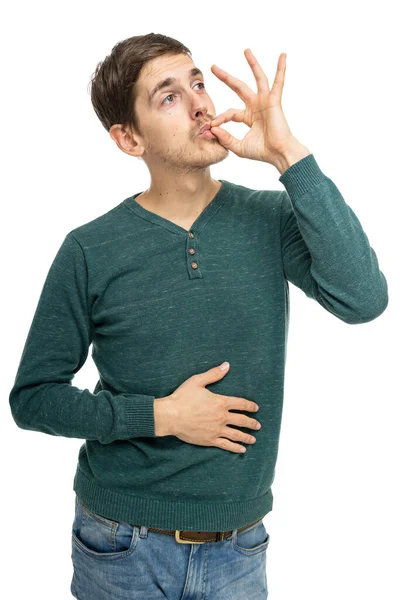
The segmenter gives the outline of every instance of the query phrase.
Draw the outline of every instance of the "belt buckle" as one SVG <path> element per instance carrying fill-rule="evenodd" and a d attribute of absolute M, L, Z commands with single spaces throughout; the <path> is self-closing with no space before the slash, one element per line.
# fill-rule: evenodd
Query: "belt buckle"
<path fill-rule="evenodd" d="M 196 541 L 183 540 L 180 538 L 180 534 L 182 530 L 175 530 L 175 539 L 178 543 L 185 544 L 202 544 L 206 542 L 203 540 L 198 540 L 200 541 L 194 540 Z"/>

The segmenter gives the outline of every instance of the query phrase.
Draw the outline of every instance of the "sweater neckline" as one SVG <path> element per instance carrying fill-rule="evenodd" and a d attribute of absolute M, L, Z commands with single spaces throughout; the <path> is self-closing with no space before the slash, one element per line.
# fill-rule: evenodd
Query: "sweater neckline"
<path fill-rule="evenodd" d="M 199 232 L 204 228 L 211 218 L 215 215 L 226 199 L 228 192 L 229 182 L 222 179 L 217 179 L 222 183 L 216 194 L 191 225 L 190 231 L 172 221 L 145 208 L 136 201 L 136 197 L 144 192 L 138 192 L 124 200 L 123 203 L 127 208 L 142 218 L 155 224 L 163 227 L 173 232 L 181 234 L 188 235 L 189 231 Z"/>

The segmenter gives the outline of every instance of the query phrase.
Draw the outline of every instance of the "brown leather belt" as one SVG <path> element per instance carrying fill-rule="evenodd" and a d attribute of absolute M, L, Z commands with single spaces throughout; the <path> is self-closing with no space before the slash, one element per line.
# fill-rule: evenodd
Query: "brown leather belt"
<path fill-rule="evenodd" d="M 216 532 L 202 531 L 180 530 L 168 530 L 149 527 L 146 529 L 153 531 L 173 536 L 178 543 L 186 543 L 201 544 L 206 542 L 219 541 L 223 540 L 233 534 L 233 530 L 227 531 L 220 531 Z M 256 521 L 237 529 L 237 532 L 241 531 L 249 527 L 262 520 L 262 518 Z"/>

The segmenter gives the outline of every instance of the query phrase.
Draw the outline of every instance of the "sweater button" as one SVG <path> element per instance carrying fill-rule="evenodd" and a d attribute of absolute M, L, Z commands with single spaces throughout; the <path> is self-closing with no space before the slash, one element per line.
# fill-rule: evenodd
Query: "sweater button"
<path fill-rule="evenodd" d="M 198 266 L 197 262 L 192 262 L 191 265 L 193 269 L 197 269 L 198 267 Z"/>
<path fill-rule="evenodd" d="M 194 238 L 194 235 L 192 231 L 188 231 L 190 232 L 188 234 L 190 238 Z"/>
<path fill-rule="evenodd" d="M 194 248 L 190 248 L 188 251 L 191 255 L 195 254 L 195 250 Z"/>

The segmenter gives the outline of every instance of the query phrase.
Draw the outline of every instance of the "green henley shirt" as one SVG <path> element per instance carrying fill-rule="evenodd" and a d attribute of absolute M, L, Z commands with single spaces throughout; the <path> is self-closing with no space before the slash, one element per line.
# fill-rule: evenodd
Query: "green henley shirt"
<path fill-rule="evenodd" d="M 290 166 L 279 178 L 285 190 L 256 190 L 223 180 L 217 193 L 188 230 L 142 207 L 135 199 L 141 192 L 127 198 L 104 214 L 67 233 L 49 269 L 29 331 L 9 399 L 13 417 L 19 428 L 85 440 L 80 448 L 73 488 L 84 505 L 107 518 L 157 528 L 205 531 L 222 531 L 238 528 L 265 516 L 273 507 L 272 487 L 277 459 L 284 392 L 284 378 L 289 319 L 289 281 L 334 316 L 348 324 L 362 324 L 377 318 L 388 306 L 388 287 L 375 253 L 359 221 L 331 179 L 322 172 L 312 153 Z M 167 396 L 189 377 L 225 362 L 231 363 L 229 373 L 206 388 L 215 393 L 241 397 L 258 403 L 259 412 L 245 414 L 262 422 L 260 431 L 240 428 L 258 439 L 242 454 L 217 448 L 186 443 L 175 436 L 155 436 L 153 399 Z M 83 367 L 90 349 L 100 377 L 93 392 L 72 385 L 73 376 Z"/>

